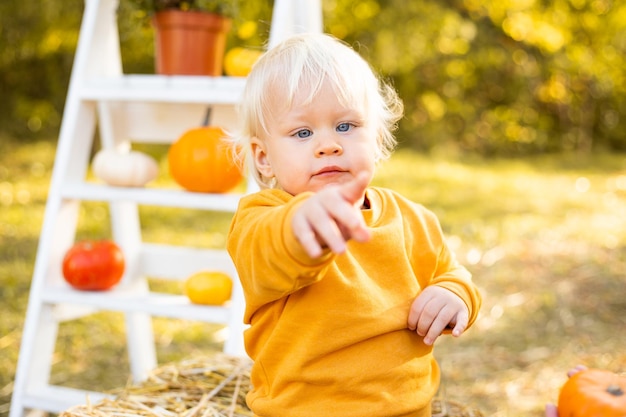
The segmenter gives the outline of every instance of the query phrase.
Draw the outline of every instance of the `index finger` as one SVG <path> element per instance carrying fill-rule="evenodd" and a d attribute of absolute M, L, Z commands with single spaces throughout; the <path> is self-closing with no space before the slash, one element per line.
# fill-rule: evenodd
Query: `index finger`
<path fill-rule="evenodd" d="M 364 197 L 365 191 L 369 182 L 369 175 L 364 172 L 359 172 L 353 180 L 341 185 L 340 190 L 342 197 L 352 204 L 362 203 Z"/>

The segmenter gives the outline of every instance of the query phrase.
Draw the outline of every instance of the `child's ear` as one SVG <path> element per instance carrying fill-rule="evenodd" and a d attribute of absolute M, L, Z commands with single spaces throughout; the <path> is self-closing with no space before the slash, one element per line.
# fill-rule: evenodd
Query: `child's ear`
<path fill-rule="evenodd" d="M 261 140 L 256 137 L 251 138 L 251 147 L 253 160 L 256 167 L 259 172 L 262 176 L 266 178 L 270 178 L 274 177 L 273 169 L 272 168 L 267 154 L 265 149 L 265 145 L 262 140 Z"/>

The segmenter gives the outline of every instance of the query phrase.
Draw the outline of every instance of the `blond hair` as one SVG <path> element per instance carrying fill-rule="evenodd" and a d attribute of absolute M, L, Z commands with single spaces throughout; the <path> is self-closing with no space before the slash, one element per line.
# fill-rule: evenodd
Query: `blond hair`
<path fill-rule="evenodd" d="M 355 51 L 345 43 L 327 34 L 306 33 L 292 36 L 270 49 L 257 61 L 248 77 L 239 107 L 239 130 L 231 136 L 237 158 L 243 166 L 247 164 L 254 178 L 261 188 L 269 188 L 267 180 L 258 172 L 250 155 L 251 141 L 253 137 L 262 137 L 268 132 L 267 123 L 268 116 L 272 114 L 277 94 L 287 107 L 291 108 L 296 93 L 307 92 L 304 104 L 310 103 L 326 81 L 330 82 L 340 102 L 346 107 L 363 106 L 376 129 L 378 148 L 377 160 L 388 159 L 397 143 L 393 133 L 403 113 L 403 105 L 395 90 L 385 82 L 378 79 L 366 61 Z"/>

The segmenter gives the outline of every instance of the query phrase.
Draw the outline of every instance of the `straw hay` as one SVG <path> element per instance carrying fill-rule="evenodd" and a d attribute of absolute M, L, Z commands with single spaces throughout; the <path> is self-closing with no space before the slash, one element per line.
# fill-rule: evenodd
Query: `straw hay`
<path fill-rule="evenodd" d="M 247 417 L 253 415 L 245 403 L 245 396 L 250 388 L 249 372 L 251 364 L 249 359 L 218 354 L 213 356 L 196 358 L 162 366 L 152 371 L 145 381 L 136 385 L 130 385 L 116 392 L 112 392 L 114 399 L 105 399 L 95 404 L 79 405 L 61 413 L 60 417 L 126 417 L 130 416 L 159 417 Z"/>
<path fill-rule="evenodd" d="M 245 403 L 245 396 L 251 387 L 249 374 L 251 363 L 250 359 L 218 354 L 208 357 L 194 358 L 162 366 L 152 371 L 145 381 L 113 392 L 114 398 L 102 400 L 98 403 L 75 406 L 61 413 L 59 417 L 253 417 L 252 413 Z M 481 413 L 445 399 L 434 399 L 432 413 L 432 417 L 482 417 Z"/>
<path fill-rule="evenodd" d="M 483 417 L 483 414 L 478 410 L 468 407 L 456 402 L 440 398 L 435 398 L 432 403 L 432 417 Z"/>

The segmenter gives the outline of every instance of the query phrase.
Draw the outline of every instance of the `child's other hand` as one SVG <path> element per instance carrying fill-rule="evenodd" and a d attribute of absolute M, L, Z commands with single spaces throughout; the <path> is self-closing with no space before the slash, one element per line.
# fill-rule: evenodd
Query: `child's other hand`
<path fill-rule="evenodd" d="M 545 417 L 559 417 L 558 410 L 557 406 L 554 404 L 546 404 L 545 409 Z M 576 365 L 575 367 L 569 370 L 568 371 L 566 376 L 571 377 L 575 374 L 581 371 L 588 369 L 586 366 L 582 365 Z"/>
<path fill-rule="evenodd" d="M 547 404 L 545 407 L 545 417 L 559 417 L 557 407 L 553 404 Z"/>
<path fill-rule="evenodd" d="M 424 343 L 431 346 L 447 327 L 452 327 L 452 334 L 457 337 L 461 335 L 467 327 L 469 320 L 469 314 L 468 309 L 463 300 L 458 296 L 452 292 L 444 288 L 434 285 L 426 288 L 416 297 L 411 306 L 408 319 L 408 328 L 424 338 Z"/>
<path fill-rule="evenodd" d="M 346 248 L 346 242 L 351 239 L 362 242 L 366 241 L 370 238 L 370 233 L 365 224 L 361 211 L 365 190 L 368 184 L 368 174 L 359 174 L 352 181 L 342 184 L 329 186 L 321 190 L 305 201 L 295 214 L 292 220 L 292 225 L 295 235 L 309 256 L 314 257 L 320 256 L 325 246 L 335 253 L 343 253 Z"/>

